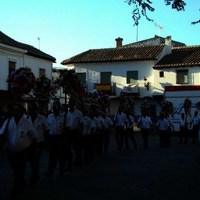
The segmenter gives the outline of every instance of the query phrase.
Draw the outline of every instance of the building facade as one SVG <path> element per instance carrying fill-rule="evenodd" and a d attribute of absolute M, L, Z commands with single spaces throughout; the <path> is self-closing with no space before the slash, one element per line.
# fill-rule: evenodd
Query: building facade
<path fill-rule="evenodd" d="M 41 77 L 39 76 L 44 76 L 50 79 L 51 81 L 52 77 L 52 65 L 56 60 L 55 58 L 47 54 L 32 46 L 18 42 L 8 36 L 2 32 L 0 30 L 0 66 L 1 70 L 0 77 L 0 97 L 1 95 L 0 101 L 1 105 L 5 104 L 5 101 L 8 100 L 9 96 L 9 84 L 7 81 L 8 78 L 12 72 L 20 68 L 28 68 L 32 71 L 36 78 Z"/>

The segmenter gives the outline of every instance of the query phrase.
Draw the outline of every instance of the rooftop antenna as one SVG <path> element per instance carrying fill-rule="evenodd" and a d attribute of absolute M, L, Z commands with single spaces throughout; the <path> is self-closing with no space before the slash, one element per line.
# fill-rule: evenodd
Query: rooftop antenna
<path fill-rule="evenodd" d="M 163 32 L 164 27 L 155 22 L 154 23 L 154 24 L 157 29 L 157 35 L 160 36 L 162 35 L 162 30 Z"/>
<path fill-rule="evenodd" d="M 40 37 L 36 38 L 38 39 L 38 47 L 40 51 Z"/>
<path fill-rule="evenodd" d="M 138 19 L 135 23 L 136 27 L 136 42 L 138 42 L 138 28 L 139 22 Z"/>

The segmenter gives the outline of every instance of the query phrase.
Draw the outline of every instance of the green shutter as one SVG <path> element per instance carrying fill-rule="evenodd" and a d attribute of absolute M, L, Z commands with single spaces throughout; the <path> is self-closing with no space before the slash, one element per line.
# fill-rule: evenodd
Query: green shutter
<path fill-rule="evenodd" d="M 111 84 L 111 72 L 101 72 L 101 84 Z"/>
<path fill-rule="evenodd" d="M 138 71 L 127 71 L 127 84 L 135 84 L 138 79 Z"/>
<path fill-rule="evenodd" d="M 76 73 L 77 76 L 81 83 L 84 84 L 86 83 L 86 73 Z"/>

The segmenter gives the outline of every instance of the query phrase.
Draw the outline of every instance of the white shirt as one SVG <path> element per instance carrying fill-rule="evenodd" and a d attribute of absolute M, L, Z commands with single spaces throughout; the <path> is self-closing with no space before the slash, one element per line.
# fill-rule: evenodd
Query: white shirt
<path fill-rule="evenodd" d="M 143 116 L 139 118 L 138 123 L 139 123 L 141 128 L 145 129 L 149 129 L 152 124 L 151 118 L 148 116 Z"/>
<path fill-rule="evenodd" d="M 105 128 L 110 128 L 113 124 L 112 119 L 111 121 L 110 117 L 106 116 L 104 119 L 103 117 L 104 123 Z"/>
<path fill-rule="evenodd" d="M 157 123 L 157 125 L 158 129 L 164 131 L 168 130 L 170 125 L 168 120 L 166 119 L 162 119 L 164 120 L 159 120 Z"/>
<path fill-rule="evenodd" d="M 70 111 L 70 109 L 67 113 L 66 118 L 66 127 L 72 129 L 78 129 L 80 128 L 80 124 L 83 124 L 84 122 L 84 118 L 81 111 L 80 111 L 76 109 L 75 108 L 73 112 Z"/>
<path fill-rule="evenodd" d="M 19 152 L 25 149 L 31 145 L 33 139 L 37 139 L 37 136 L 36 131 L 34 127 L 30 121 L 23 116 L 22 116 L 17 125 L 13 116 L 10 120 L 6 120 L 4 123 L 0 132 L 0 134 L 6 134 L 6 145 L 8 149 L 9 150 L 15 152 Z M 8 125 L 7 132 L 8 133 L 3 133 L 7 130 L 5 130 Z M 10 123 L 7 125 L 8 121 Z"/>
<path fill-rule="evenodd" d="M 47 118 L 47 121 L 49 130 L 49 134 L 52 135 L 58 135 L 62 134 L 63 126 L 63 122 L 64 120 L 63 115 L 59 114 L 56 118 L 55 115 L 53 113 L 51 114 L 49 114 Z"/>
<path fill-rule="evenodd" d="M 127 121 L 126 115 L 122 112 L 121 113 L 117 113 L 114 118 L 115 124 L 115 126 L 124 126 L 125 128 Z"/>
<path fill-rule="evenodd" d="M 91 134 L 92 122 L 92 121 L 88 116 L 84 116 L 84 123 L 83 130 L 82 134 L 85 135 L 90 135 Z"/>
<path fill-rule="evenodd" d="M 96 117 L 94 117 L 94 121 L 95 119 L 97 129 L 99 129 L 99 130 L 104 128 L 105 127 L 104 123 L 104 119 L 100 116 Z"/>
<path fill-rule="evenodd" d="M 36 128 L 37 136 L 37 141 L 39 142 L 44 141 L 44 137 L 45 131 L 49 130 L 48 129 L 48 126 L 47 119 L 45 118 L 46 117 L 40 114 L 38 114 L 34 122 L 32 120 L 31 116 L 28 117 L 28 119 L 29 119 L 31 123 L 33 123 L 34 127 Z"/>
<path fill-rule="evenodd" d="M 127 128 L 133 128 L 134 122 L 134 117 L 132 115 L 128 115 L 127 118 Z"/>

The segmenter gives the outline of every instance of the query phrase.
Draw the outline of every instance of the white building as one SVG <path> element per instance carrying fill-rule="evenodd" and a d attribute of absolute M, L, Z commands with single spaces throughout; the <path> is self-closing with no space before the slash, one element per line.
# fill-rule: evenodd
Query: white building
<path fill-rule="evenodd" d="M 82 81 L 86 83 L 88 92 L 95 89 L 107 92 L 111 97 L 112 101 L 111 108 L 111 112 L 116 112 L 118 108 L 118 99 L 113 97 L 119 97 L 122 92 L 128 92 L 134 99 L 134 103 L 133 108 L 134 114 L 139 115 L 140 111 L 141 100 L 147 98 L 151 99 L 152 107 L 155 116 L 159 111 L 157 104 L 159 103 L 153 100 L 154 97 L 163 95 L 164 89 L 159 87 L 157 82 L 158 80 L 154 74 L 158 72 L 154 68 L 157 62 L 167 55 L 171 54 L 173 45 L 183 46 L 184 44 L 179 42 L 171 41 L 171 37 L 162 38 L 155 36 L 154 38 L 127 45 L 122 45 L 122 38 L 116 38 L 116 48 L 102 49 L 92 49 L 65 60 L 60 64 L 62 64 L 68 67 L 74 67 L 75 71 Z"/>
<path fill-rule="evenodd" d="M 11 73 L 13 71 L 19 68 L 26 67 L 30 68 L 36 77 L 37 78 L 41 76 L 42 75 L 44 75 L 51 80 L 52 78 L 52 65 L 56 60 L 55 58 L 47 54 L 32 46 L 18 42 L 6 35 L 2 32 L 0 30 L 0 65 L 1 69 L 0 78 L 0 98 L 1 104 L 6 102 L 5 101 L 8 97 L 8 86 L 7 79 Z"/>

